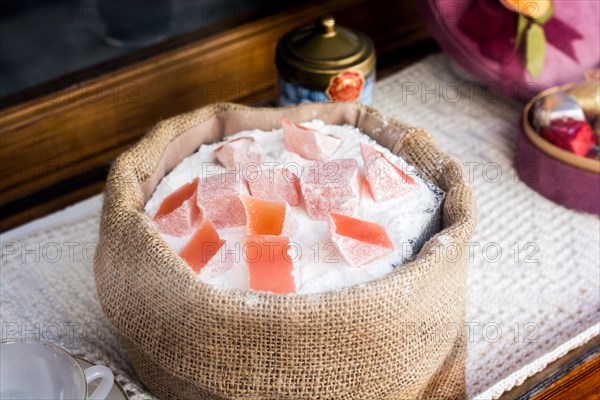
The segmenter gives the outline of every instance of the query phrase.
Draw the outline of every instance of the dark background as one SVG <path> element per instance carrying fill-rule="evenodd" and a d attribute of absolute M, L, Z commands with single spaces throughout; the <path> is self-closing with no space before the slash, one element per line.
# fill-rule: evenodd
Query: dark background
<path fill-rule="evenodd" d="M 303 2 L 296 0 L 277 1 L 253 0 L 11 0 L 4 0 L 0 13 L 0 99 L 34 88 L 39 88 L 27 97 L 35 97 L 84 79 L 90 78 L 135 61 L 144 59 L 158 52 L 166 51 L 228 29 L 232 27 L 295 7 Z M 52 85 L 40 86 L 52 82 Z"/>

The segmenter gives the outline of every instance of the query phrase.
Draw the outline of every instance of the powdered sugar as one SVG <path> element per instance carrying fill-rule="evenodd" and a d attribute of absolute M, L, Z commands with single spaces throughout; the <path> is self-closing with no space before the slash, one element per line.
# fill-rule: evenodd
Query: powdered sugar
<path fill-rule="evenodd" d="M 374 147 L 415 180 L 416 188 L 401 197 L 376 204 L 366 189 L 362 189 L 358 210 L 355 217 L 383 225 L 396 248 L 393 253 L 370 264 L 359 268 L 350 266 L 341 256 L 330 239 L 327 222 L 311 220 L 306 213 L 303 205 L 291 209 L 298 222 L 298 232 L 290 239 L 293 243 L 291 255 L 295 263 L 294 276 L 298 293 L 318 293 L 359 284 L 382 277 L 414 256 L 424 242 L 441 228 L 440 212 L 444 194 L 441 190 L 415 173 L 413 168 L 402 159 L 376 143 L 354 126 L 325 125 L 320 119 L 302 124 L 327 134 L 343 138 L 341 145 L 329 159 L 353 158 L 357 160 L 361 169 L 363 164 L 360 152 L 359 143 L 366 143 Z M 222 171 L 212 152 L 222 143 L 201 146 L 197 152 L 183 160 L 161 181 L 144 208 L 149 217 L 154 215 L 163 199 L 182 185 L 198 177 L 206 177 Z M 230 138 L 245 136 L 254 138 L 263 151 L 263 168 L 285 167 L 300 177 L 302 166 L 312 162 L 284 149 L 282 129 L 270 131 L 251 130 L 238 133 Z M 209 279 L 199 276 L 201 280 L 217 286 L 235 288 L 248 288 L 248 275 L 244 255 L 245 227 L 219 229 L 220 236 L 227 241 L 229 251 L 234 257 L 233 268 Z M 177 238 L 162 236 L 177 252 L 187 243 L 189 237 Z M 239 169 L 240 174 L 251 180 L 254 166 Z"/>

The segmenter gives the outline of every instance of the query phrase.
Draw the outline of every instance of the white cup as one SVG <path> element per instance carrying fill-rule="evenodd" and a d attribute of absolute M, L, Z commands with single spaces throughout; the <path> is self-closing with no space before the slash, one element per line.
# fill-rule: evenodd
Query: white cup
<path fill-rule="evenodd" d="M 112 388 L 114 380 L 112 371 L 104 366 L 93 366 L 83 370 L 76 360 L 65 350 L 55 345 L 48 343 L 2 342 L 0 346 L 0 399 L 20 399 L 59 399 L 104 400 Z M 97 379 L 102 379 L 93 394 L 88 395 L 88 384 Z"/>

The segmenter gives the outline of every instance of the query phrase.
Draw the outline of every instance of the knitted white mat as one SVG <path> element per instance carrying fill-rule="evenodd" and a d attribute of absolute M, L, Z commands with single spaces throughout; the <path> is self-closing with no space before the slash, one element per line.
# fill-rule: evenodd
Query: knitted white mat
<path fill-rule="evenodd" d="M 583 344 L 600 333 L 600 220 L 595 216 L 568 210 L 545 199 L 517 180 L 513 167 L 514 140 L 521 107 L 455 78 L 444 55 L 435 55 L 377 83 L 375 106 L 384 113 L 408 124 L 426 128 L 441 147 L 463 163 L 475 192 L 479 213 L 479 223 L 471 245 L 467 309 L 467 326 L 469 333 L 467 379 L 469 399 L 495 398 L 572 349 Z M 139 383 L 123 349 L 97 301 L 92 270 L 92 260 L 97 237 L 101 198 L 97 196 L 65 210 L 33 222 L 2 235 L 0 278 L 0 327 L 2 340 L 47 340 L 56 342 L 72 352 L 111 367 L 132 400 L 152 398 Z"/>

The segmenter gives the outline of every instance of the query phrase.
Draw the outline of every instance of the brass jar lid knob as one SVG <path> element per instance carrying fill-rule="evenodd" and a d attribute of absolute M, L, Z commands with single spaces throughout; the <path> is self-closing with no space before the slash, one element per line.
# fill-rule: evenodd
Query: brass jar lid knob
<path fill-rule="evenodd" d="M 335 19 L 330 15 L 326 15 L 318 18 L 316 22 L 315 30 L 316 32 L 325 36 L 332 36 L 336 34 L 335 25 Z"/>
<path fill-rule="evenodd" d="M 317 18 L 313 24 L 306 26 L 300 27 L 286 34 L 278 43 L 276 53 L 276 62 L 279 74 L 286 81 L 305 88 L 322 90 L 330 84 L 331 78 L 346 70 L 360 71 L 365 78 L 373 71 L 375 64 L 375 50 L 372 41 L 365 35 L 337 24 L 333 16 L 329 15 L 324 15 Z"/>

